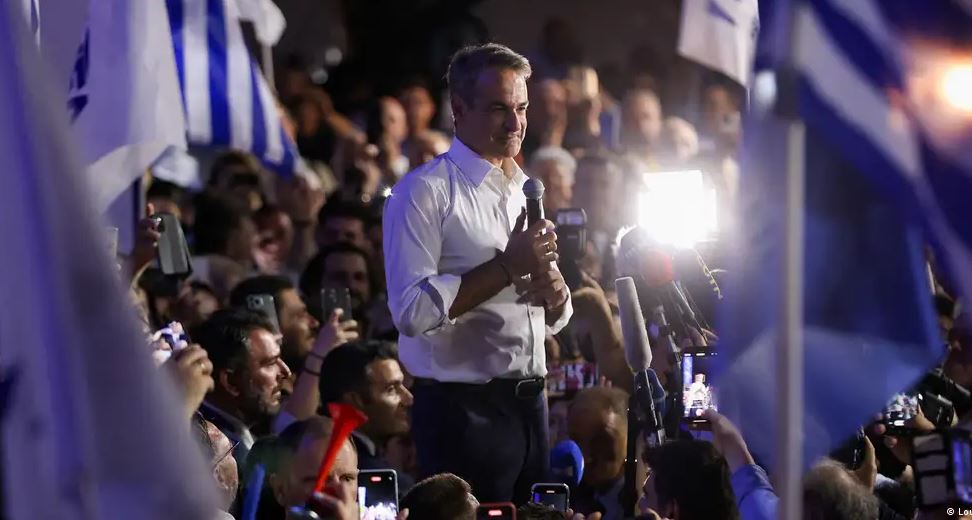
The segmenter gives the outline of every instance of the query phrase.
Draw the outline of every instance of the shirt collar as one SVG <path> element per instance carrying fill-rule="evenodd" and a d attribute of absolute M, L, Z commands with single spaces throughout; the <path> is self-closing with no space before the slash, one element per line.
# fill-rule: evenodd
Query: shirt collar
<path fill-rule="evenodd" d="M 501 169 L 495 166 L 463 143 L 459 138 L 455 137 L 448 152 L 450 158 L 468 180 L 478 188 L 490 173 L 494 172 L 505 177 L 503 170 L 514 170 L 512 180 L 521 185 L 525 182 L 526 177 L 522 170 L 512 158 L 504 158 Z"/>
<path fill-rule="evenodd" d="M 366 453 L 373 457 L 377 457 L 377 448 L 374 442 L 369 438 L 367 436 L 356 431 L 352 431 L 351 435 L 354 439 L 355 445 L 361 448 L 363 448 Z"/>
<path fill-rule="evenodd" d="M 239 440 L 245 444 L 248 448 L 252 446 L 255 440 L 248 426 L 236 417 L 208 401 L 203 400 L 202 405 L 214 414 L 226 422 L 226 424 L 234 429 L 239 438 L 233 440 Z"/>

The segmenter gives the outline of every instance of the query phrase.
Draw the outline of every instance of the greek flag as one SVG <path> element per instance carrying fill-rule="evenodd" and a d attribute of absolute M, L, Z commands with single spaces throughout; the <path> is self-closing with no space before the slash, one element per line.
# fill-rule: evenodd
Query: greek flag
<path fill-rule="evenodd" d="M 74 133 L 80 144 L 88 181 L 97 208 L 104 210 L 128 188 L 169 147 L 186 148 L 184 115 L 177 109 L 181 98 L 164 5 L 159 1 L 91 0 L 88 21 L 71 72 L 67 106 Z"/>
<path fill-rule="evenodd" d="M 110 256 L 103 226 L 83 187 L 84 179 L 61 99 L 64 92 L 44 74 L 42 59 L 16 2 L 0 2 L 0 154 L 5 164 L 0 180 L 0 232 L 4 245 L 0 263 L 0 353 L 0 427 L 4 489 L 2 517 L 12 519 L 107 519 L 158 520 L 174 518 L 209 520 L 217 513 L 216 491 L 211 472 L 191 439 L 175 386 L 165 374 L 153 366 L 144 335 L 138 333 L 133 309 Z"/>
<path fill-rule="evenodd" d="M 796 108 L 806 127 L 805 149 L 804 326 L 804 439 L 800 439 L 805 465 L 830 451 L 883 407 L 893 394 L 909 387 L 946 354 L 931 305 L 931 292 L 925 270 L 924 245 L 930 242 L 955 289 L 972 297 L 972 167 L 972 36 L 970 15 L 951 0 L 810 0 L 795 3 L 792 32 L 782 33 L 792 45 L 795 84 Z M 776 427 L 775 329 L 783 292 L 780 288 L 784 211 L 783 169 L 787 127 L 769 114 L 756 114 L 746 127 L 746 148 L 740 186 L 740 213 L 747 216 L 734 247 L 741 252 L 728 287 L 721 348 L 720 408 L 741 426 L 757 456 L 772 465 Z M 762 93 L 758 77 L 752 92 L 757 108 Z M 778 44 L 766 55 L 784 56 Z"/>
<path fill-rule="evenodd" d="M 744 86 L 748 84 L 751 74 L 757 35 L 759 31 L 759 14 L 756 0 L 684 0 L 682 4 L 678 48 L 678 52 L 683 56 L 722 73 Z"/>
<path fill-rule="evenodd" d="M 179 79 L 182 91 L 189 144 L 207 147 L 226 147 L 250 152 L 279 174 L 290 175 L 296 171 L 298 157 L 295 143 L 286 135 L 273 93 L 252 59 L 245 44 L 240 24 L 241 14 L 236 0 L 166 0 Z"/>

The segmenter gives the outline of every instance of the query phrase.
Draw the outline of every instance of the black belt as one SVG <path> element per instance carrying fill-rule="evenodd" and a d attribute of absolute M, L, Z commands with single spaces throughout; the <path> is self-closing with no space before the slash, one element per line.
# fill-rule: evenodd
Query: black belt
<path fill-rule="evenodd" d="M 441 385 L 450 388 L 457 388 L 473 390 L 483 390 L 501 394 L 511 395 L 520 399 L 533 399 L 542 393 L 545 387 L 545 379 L 540 377 L 521 379 L 495 378 L 485 383 L 468 383 L 442 382 L 432 379 L 415 377 L 414 382 L 415 387 Z"/>

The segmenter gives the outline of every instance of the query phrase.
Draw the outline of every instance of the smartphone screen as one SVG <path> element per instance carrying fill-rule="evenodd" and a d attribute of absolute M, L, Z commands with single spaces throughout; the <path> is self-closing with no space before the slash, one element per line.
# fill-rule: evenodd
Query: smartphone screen
<path fill-rule="evenodd" d="M 272 324 L 274 328 L 273 332 L 279 334 L 281 331 L 278 319 L 273 296 L 266 294 L 252 295 L 248 296 L 246 301 L 248 309 L 259 313 L 266 317 Z"/>
<path fill-rule="evenodd" d="M 682 364 L 683 386 L 683 399 L 684 409 L 683 420 L 691 424 L 701 425 L 709 422 L 701 417 L 704 411 L 708 409 L 717 410 L 716 388 L 712 385 L 711 376 L 715 367 L 715 350 L 705 347 L 693 347 L 684 350 Z"/>
<path fill-rule="evenodd" d="M 481 504 L 477 510 L 477 520 L 516 520 L 516 511 L 515 506 L 511 503 L 500 503 L 498 504 Z"/>
<path fill-rule="evenodd" d="M 569 489 L 566 484 L 558 483 L 539 483 L 533 485 L 531 489 L 531 501 L 537 503 L 551 506 L 557 510 L 563 512 L 567 511 L 569 504 Z"/>
<path fill-rule="evenodd" d="M 919 414 L 920 399 L 918 394 L 910 393 L 899 393 L 894 395 L 885 408 L 883 412 L 883 421 L 889 432 L 903 432 L 909 428 L 905 424 Z"/>
<path fill-rule="evenodd" d="M 398 498 L 397 475 L 394 470 L 363 470 L 359 472 L 358 483 L 358 500 L 361 520 L 396 520 L 398 513 Z"/>
<path fill-rule="evenodd" d="M 321 291 L 322 320 L 328 320 L 335 309 L 341 309 L 343 313 L 340 321 L 347 321 L 352 319 L 350 290 L 347 288 L 323 288 Z"/>
<path fill-rule="evenodd" d="M 972 445 L 970 445 L 970 440 L 967 436 L 953 437 L 951 446 L 952 450 L 952 456 L 953 476 L 955 484 L 955 491 L 956 497 L 962 504 L 972 504 Z"/>

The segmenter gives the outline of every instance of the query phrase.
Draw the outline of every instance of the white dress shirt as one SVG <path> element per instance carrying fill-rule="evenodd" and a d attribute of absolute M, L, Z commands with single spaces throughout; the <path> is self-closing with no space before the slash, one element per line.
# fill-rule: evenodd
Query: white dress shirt
<path fill-rule="evenodd" d="M 396 326 L 401 333 L 399 348 L 401 361 L 412 375 L 447 382 L 483 383 L 495 378 L 522 378 L 546 375 L 544 343 L 546 331 L 544 308 L 517 302 L 518 295 L 513 286 L 508 286 L 493 297 L 454 320 L 449 319 L 448 312 L 459 291 L 461 276 L 505 250 L 514 224 L 526 202 L 521 188 L 527 177 L 511 159 L 504 160 L 503 169 L 496 167 L 455 138 L 449 151 L 406 175 L 393 189 L 384 211 L 384 250 L 390 309 Z M 565 326 L 573 312 L 569 297 L 563 314 L 550 329 L 554 334 Z M 504 169 L 515 172 L 511 179 L 504 174 Z"/>

